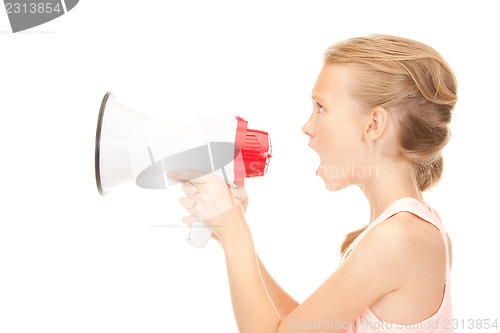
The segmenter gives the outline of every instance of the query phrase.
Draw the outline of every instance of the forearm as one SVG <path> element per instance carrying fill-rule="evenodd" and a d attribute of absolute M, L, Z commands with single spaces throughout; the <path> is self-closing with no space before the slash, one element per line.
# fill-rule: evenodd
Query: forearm
<path fill-rule="evenodd" d="M 296 301 L 284 290 L 281 287 L 271 276 L 268 272 L 257 254 L 256 254 L 257 258 L 260 272 L 267 291 L 275 307 L 279 314 L 280 318 L 284 318 L 298 307 L 299 303 Z"/>
<path fill-rule="evenodd" d="M 233 236 L 228 240 L 223 240 L 223 246 L 225 254 L 231 298 L 235 317 L 239 331 L 243 333 L 247 332 L 252 333 L 256 332 L 263 333 L 274 333 L 280 322 L 280 318 L 267 292 L 259 271 L 258 262 L 250 232 L 246 229 Z"/>

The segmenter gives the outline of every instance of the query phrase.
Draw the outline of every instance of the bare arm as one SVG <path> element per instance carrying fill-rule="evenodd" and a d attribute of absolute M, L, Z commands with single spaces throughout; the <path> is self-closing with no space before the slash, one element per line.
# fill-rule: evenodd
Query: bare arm
<path fill-rule="evenodd" d="M 265 285 L 265 287 L 280 317 L 280 318 L 284 318 L 298 307 L 299 303 L 292 298 L 286 291 L 282 289 L 278 283 L 273 279 L 263 264 L 259 256 L 257 255 L 258 264 L 262 279 Z"/>
<path fill-rule="evenodd" d="M 227 198 L 228 185 L 210 175 L 205 175 L 197 178 L 196 187 L 201 189 L 195 197 L 197 201 L 186 210 L 192 215 L 183 217 L 183 221 L 192 216 L 203 221 L 215 233 L 219 236 L 225 257 L 231 298 L 237 326 L 241 333 L 276 333 L 295 332 L 296 328 L 302 328 L 306 322 L 323 322 L 326 317 L 334 326 L 320 326 L 321 332 L 343 332 L 346 328 L 343 324 L 352 322 L 367 308 L 382 296 L 401 288 L 411 276 L 413 259 L 419 255 L 420 247 L 415 245 L 407 231 L 399 224 L 397 215 L 391 223 L 383 223 L 372 228 L 361 240 L 350 254 L 327 280 L 303 302 L 284 318 L 280 316 L 265 286 L 258 260 L 243 208 L 231 195 Z M 182 170 L 168 174 L 171 179 L 189 179 L 191 170 Z M 286 299 L 283 294 L 274 292 L 279 288 L 270 287 L 271 293 L 278 296 L 278 300 Z M 185 188 L 186 194 L 193 194 Z"/>
<path fill-rule="evenodd" d="M 272 301 L 281 319 L 285 317 L 298 307 L 299 303 L 296 301 L 284 290 L 280 286 L 271 276 L 263 264 L 256 252 L 256 256 L 260 273 L 262 279 L 268 294 Z M 244 187 L 232 189 L 233 196 L 237 199 L 242 200 L 242 204 L 245 214 L 248 204 L 248 196 Z M 217 236 L 213 237 L 220 242 Z"/>
<path fill-rule="evenodd" d="M 257 253 L 255 255 L 257 259 L 258 268 L 263 282 L 266 290 L 281 319 L 285 317 L 296 309 L 300 304 L 296 301 L 274 280 L 265 267 Z M 217 235 L 213 234 L 212 237 L 220 243 L 220 239 Z"/>
<path fill-rule="evenodd" d="M 239 230 L 232 231 L 225 237 L 221 237 L 221 244 L 225 255 L 229 286 L 233 310 L 238 328 L 239 333 L 275 333 L 281 321 L 280 316 L 264 284 L 259 267 L 252 238 L 243 214 L 234 218 L 235 224 L 240 225 Z"/>
<path fill-rule="evenodd" d="M 343 332 L 371 304 L 382 296 L 399 288 L 408 279 L 408 259 L 416 254 L 406 232 L 395 223 L 376 226 L 364 237 L 350 255 L 339 267 L 313 294 L 284 317 L 280 314 L 264 284 L 260 266 L 244 216 L 234 217 L 236 227 L 221 240 L 225 255 L 234 314 L 240 332 L 282 333 L 293 332 L 298 328 L 306 328 L 304 323 L 313 322 L 323 323 L 326 317 L 331 324 L 319 328 L 318 332 Z M 284 296 L 273 296 L 278 300 Z"/>

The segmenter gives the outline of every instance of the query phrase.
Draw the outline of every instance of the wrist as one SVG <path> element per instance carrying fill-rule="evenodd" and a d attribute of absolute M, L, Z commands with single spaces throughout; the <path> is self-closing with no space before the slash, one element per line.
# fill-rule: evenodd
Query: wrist
<path fill-rule="evenodd" d="M 245 244 L 251 244 L 253 243 L 250 230 L 244 218 L 234 225 L 230 228 L 227 228 L 220 238 L 220 243 L 224 251 L 229 250 L 235 247 L 242 246 Z"/>
<path fill-rule="evenodd" d="M 222 241 L 226 238 L 234 237 L 234 235 L 242 234 L 247 227 L 245 215 L 240 205 L 234 207 L 222 214 L 211 219 L 204 220 L 205 222 L 217 235 Z"/>

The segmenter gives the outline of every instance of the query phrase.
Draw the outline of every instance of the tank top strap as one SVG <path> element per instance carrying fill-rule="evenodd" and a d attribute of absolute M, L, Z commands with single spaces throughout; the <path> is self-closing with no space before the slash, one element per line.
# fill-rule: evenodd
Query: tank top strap
<path fill-rule="evenodd" d="M 368 226 L 350 245 L 341 258 L 341 261 L 345 259 L 355 246 L 361 240 L 365 233 L 376 225 L 386 220 L 400 212 L 409 212 L 434 225 L 440 232 L 444 240 L 446 252 L 446 264 L 447 276 L 451 270 L 448 243 L 448 239 L 447 234 L 442 223 L 441 217 L 439 215 L 426 201 L 424 205 L 416 199 L 409 197 L 405 197 L 395 201 L 381 214 L 373 221 Z"/>
<path fill-rule="evenodd" d="M 372 222 L 369 226 L 372 227 L 386 220 L 391 217 L 400 212 L 410 212 L 433 225 L 443 233 L 444 232 L 441 219 L 436 213 L 429 205 L 426 201 L 424 206 L 422 203 L 415 199 L 410 197 L 404 197 L 393 202 L 377 219 Z"/>

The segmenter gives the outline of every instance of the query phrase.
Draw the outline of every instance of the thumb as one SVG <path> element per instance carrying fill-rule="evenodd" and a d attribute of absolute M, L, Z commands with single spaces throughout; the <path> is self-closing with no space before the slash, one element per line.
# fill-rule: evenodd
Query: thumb
<path fill-rule="evenodd" d="M 231 187 L 231 191 L 235 199 L 240 201 L 242 205 L 245 213 L 248 205 L 248 197 L 247 192 L 244 186 L 240 186 L 238 187 Z"/>
<path fill-rule="evenodd" d="M 243 200 L 247 197 L 247 193 L 245 188 L 243 187 L 245 186 L 241 186 L 237 187 L 231 187 L 232 195 L 233 193 L 234 198 L 241 200 Z"/>

